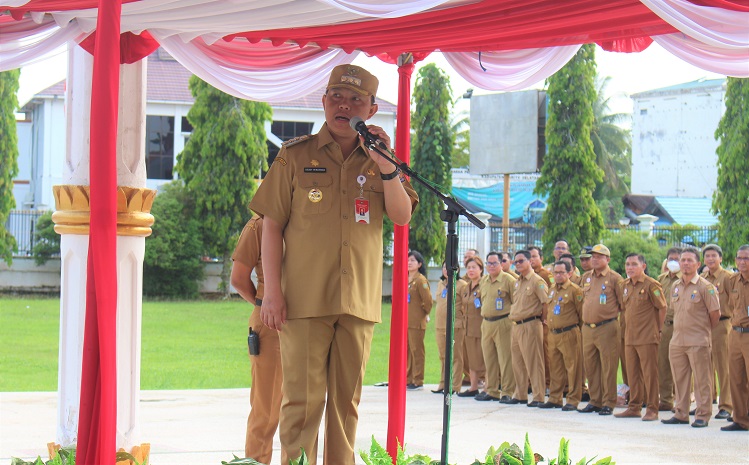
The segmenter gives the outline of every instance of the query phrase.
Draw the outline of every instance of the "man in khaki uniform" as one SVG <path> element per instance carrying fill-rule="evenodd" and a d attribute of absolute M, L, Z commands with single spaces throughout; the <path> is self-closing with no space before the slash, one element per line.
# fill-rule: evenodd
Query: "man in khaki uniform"
<path fill-rule="evenodd" d="M 444 394 L 445 372 L 446 344 L 447 318 L 447 309 L 449 297 L 447 291 L 447 269 L 443 262 L 442 269 L 442 276 L 438 284 L 435 300 L 435 334 L 441 365 L 440 383 L 433 393 Z M 460 391 L 462 376 L 464 338 L 465 340 L 465 326 L 462 299 L 466 283 L 462 278 L 458 278 L 455 283 L 455 296 L 453 338 L 454 344 L 452 376 L 453 391 Z"/>
<path fill-rule="evenodd" d="M 662 330 L 661 337 L 658 348 L 659 394 L 659 411 L 670 411 L 673 409 L 674 397 L 674 383 L 669 356 L 669 347 L 673 332 L 673 325 L 674 313 L 671 298 L 671 290 L 674 283 L 681 278 L 681 273 L 679 270 L 679 257 L 682 249 L 676 247 L 672 247 L 667 252 L 666 264 L 671 269 L 659 275 L 657 279 L 661 285 L 667 301 L 667 311 Z"/>
<path fill-rule="evenodd" d="M 727 282 L 730 296 L 729 303 L 732 316 L 731 320 L 732 328 L 729 338 L 729 362 L 730 384 L 734 409 L 732 423 L 721 428 L 722 431 L 749 431 L 749 425 L 749 243 L 739 247 L 736 257 L 736 263 L 738 270 Z"/>
<path fill-rule="evenodd" d="M 529 407 L 537 407 L 543 403 L 545 396 L 543 338 L 542 321 L 546 319 L 546 303 L 548 299 L 548 288 L 545 281 L 534 272 L 530 264 L 531 252 L 524 250 L 515 253 L 515 265 L 520 277 L 515 284 L 512 306 L 509 317 L 514 323 L 511 334 L 512 344 L 512 363 L 516 386 L 513 398 L 507 404 L 525 404 Z M 533 394 L 533 402 L 527 403 L 529 378 Z"/>
<path fill-rule="evenodd" d="M 375 323 L 381 321 L 382 243 L 382 223 L 385 213 L 397 224 L 407 224 L 418 200 L 416 193 L 390 162 L 363 145 L 363 139 L 348 124 L 353 117 L 368 119 L 378 111 L 374 99 L 378 84 L 377 78 L 357 65 L 340 65 L 333 69 L 322 103 L 326 121 L 317 134 L 285 142 L 249 207 L 264 218 L 262 250 L 266 284 L 261 313 L 263 323 L 280 332 L 283 387 L 280 427 L 283 463 L 300 456 L 303 447 L 312 465 L 316 464 L 319 425 L 324 411 L 326 416 L 324 463 L 353 465 L 359 401 Z M 390 138 L 381 127 L 369 126 L 369 132 L 389 148 Z"/>
<path fill-rule="evenodd" d="M 580 262 L 580 266 L 583 273 L 587 272 L 592 270 L 592 256 L 590 252 L 593 247 L 585 246 L 581 252 L 578 257 Z M 581 282 L 582 284 L 582 279 Z"/>
<path fill-rule="evenodd" d="M 529 246 L 528 249 L 531 255 L 531 266 L 534 272 L 542 278 L 546 283 L 548 287 L 552 287 L 554 280 L 552 274 L 543 265 L 543 254 L 541 248 L 534 246 Z M 543 325 L 543 343 L 544 365 L 544 375 L 545 385 L 548 390 L 550 378 L 550 370 L 548 352 L 548 326 Z"/>
<path fill-rule="evenodd" d="M 491 252 L 487 255 L 486 266 L 488 273 L 482 277 L 479 285 L 481 298 L 481 315 L 483 319 L 481 326 L 481 343 L 486 371 L 486 377 L 485 390 L 476 397 L 476 401 L 501 401 L 503 397 L 507 402 L 514 393 L 515 385 L 514 375 L 512 369 L 511 344 L 512 322 L 508 318 L 512 304 L 512 298 L 516 279 L 502 271 L 500 254 L 496 252 Z"/>
<path fill-rule="evenodd" d="M 501 260 L 502 271 L 511 275 L 513 278 L 518 279 L 519 275 L 512 270 L 511 266 L 513 261 L 510 253 L 506 252 L 502 252 L 501 255 L 502 259 Z"/>
<path fill-rule="evenodd" d="M 231 276 L 231 284 L 244 299 L 254 307 L 249 319 L 249 329 L 256 334 L 260 351 L 256 354 L 250 354 L 251 370 L 250 411 L 247 422 L 245 449 L 245 457 L 249 457 L 263 463 L 270 463 L 272 456 L 273 438 L 278 426 L 282 394 L 282 376 L 279 339 L 278 333 L 264 325 L 261 320 L 260 312 L 264 290 L 264 281 L 261 257 L 262 219 L 255 214 L 245 226 L 232 256 L 233 264 Z M 257 287 L 252 281 L 250 277 L 254 268 L 257 276 Z"/>
<path fill-rule="evenodd" d="M 723 252 L 721 247 L 715 244 L 708 244 L 701 249 L 706 267 L 701 276 L 714 285 L 718 294 L 721 308 L 721 315 L 718 323 L 712 331 L 712 346 L 711 359 L 714 371 L 713 384 L 713 401 L 718 400 L 718 385 L 720 388 L 719 411 L 714 418 L 719 419 L 727 419 L 732 411 L 728 361 L 728 339 L 731 329 L 729 299 L 729 292 L 725 285 L 732 273 L 722 267 Z"/>
<path fill-rule="evenodd" d="M 621 306 L 627 317 L 627 325 L 625 329 L 625 346 L 630 384 L 630 398 L 627 410 L 614 415 L 619 418 L 640 417 L 643 402 L 648 406 L 643 421 L 654 421 L 658 419 L 658 408 L 659 400 L 657 356 L 659 336 L 665 317 L 667 306 L 661 285 L 654 279 L 646 275 L 646 263 L 644 257 L 639 254 L 633 253 L 626 256 L 625 266 L 628 277 L 622 283 Z"/>
<path fill-rule="evenodd" d="M 681 278 L 675 282 L 672 288 L 671 299 L 674 311 L 674 331 L 669 350 L 669 354 L 674 381 L 676 400 L 674 416 L 667 420 L 660 420 L 665 424 L 689 424 L 691 383 L 693 379 L 696 410 L 693 427 L 706 427 L 711 416 L 712 404 L 712 368 L 710 360 L 711 330 L 717 324 L 720 314 L 720 303 L 714 286 L 696 273 L 700 263 L 700 255 L 697 249 L 690 247 L 683 250 L 680 257 Z"/>
<path fill-rule="evenodd" d="M 561 260 L 554 265 L 554 279 L 555 283 L 549 294 L 547 318 L 547 324 L 549 328 L 549 342 L 548 353 L 551 372 L 549 400 L 539 408 L 560 408 L 564 411 L 576 411 L 582 395 L 582 359 L 580 325 L 582 314 L 582 301 L 583 297 L 581 288 L 569 280 L 569 276 L 572 272 L 572 268 L 569 263 Z M 562 408 L 562 400 L 565 383 L 568 387 L 567 402 Z"/>
<path fill-rule="evenodd" d="M 559 261 L 564 261 L 570 264 L 571 269 L 568 275 L 568 279 L 573 283 L 580 286 L 582 282 L 582 278 L 576 266 L 576 259 L 572 254 L 566 253 L 560 256 Z"/>
<path fill-rule="evenodd" d="M 583 275 L 583 320 L 584 324 L 582 328 L 583 360 L 589 383 L 590 401 L 586 407 L 579 411 L 583 413 L 597 412 L 601 415 L 611 415 L 616 404 L 617 392 L 617 376 L 619 361 L 619 334 L 620 330 L 618 316 L 621 310 L 620 297 L 622 276 L 609 268 L 610 250 L 604 244 L 596 244 L 591 251 L 593 269 Z"/>

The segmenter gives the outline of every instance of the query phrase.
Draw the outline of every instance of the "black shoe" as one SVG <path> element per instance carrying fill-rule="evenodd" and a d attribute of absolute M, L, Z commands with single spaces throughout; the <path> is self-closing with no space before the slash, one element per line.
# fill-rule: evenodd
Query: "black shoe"
<path fill-rule="evenodd" d="M 511 398 L 510 400 L 505 403 L 508 404 L 513 405 L 518 404 L 527 404 L 527 400 L 522 400 L 515 398 Z"/>
<path fill-rule="evenodd" d="M 697 428 L 701 428 L 706 427 L 708 426 L 708 422 L 704 420 L 696 419 L 691 425 L 692 427 Z"/>
<path fill-rule="evenodd" d="M 674 417 L 671 418 L 666 420 L 662 420 L 660 421 L 664 424 L 675 425 L 687 424 L 690 422 L 687 420 L 680 420 L 674 416 Z"/>
<path fill-rule="evenodd" d="M 527 404 L 527 407 L 538 407 L 541 405 L 542 405 L 540 401 L 537 401 L 535 400 Z"/>
<path fill-rule="evenodd" d="M 689 413 L 690 416 L 694 416 L 696 413 L 696 408 L 694 409 L 692 409 Z"/>
<path fill-rule="evenodd" d="M 487 393 L 483 393 L 482 392 L 483 396 L 481 394 L 478 396 L 474 398 L 474 400 L 479 401 L 499 401 L 500 399 L 490 395 Z"/>
<path fill-rule="evenodd" d="M 612 415 L 613 411 L 610 407 L 603 407 L 598 413 L 598 414 L 603 416 Z"/>
<path fill-rule="evenodd" d="M 444 389 L 438 389 L 434 390 L 431 390 L 432 393 L 437 394 L 444 394 Z"/>
<path fill-rule="evenodd" d="M 407 390 L 415 391 L 417 390 L 421 390 L 423 389 L 423 385 L 408 384 L 407 386 Z"/>
<path fill-rule="evenodd" d="M 726 420 L 729 422 L 733 422 L 734 421 L 732 416 L 729 416 Z"/>
<path fill-rule="evenodd" d="M 590 400 L 590 396 L 588 392 L 584 392 L 581 397 L 581 402 L 589 402 Z"/>
<path fill-rule="evenodd" d="M 577 410 L 581 413 L 590 413 L 599 412 L 602 410 L 601 407 L 597 407 L 591 404 L 588 404 L 585 408 Z"/>
<path fill-rule="evenodd" d="M 567 404 L 562 407 L 562 411 L 576 411 L 577 409 L 577 407 L 570 404 Z"/>
<path fill-rule="evenodd" d="M 506 395 L 500 397 L 499 402 L 503 404 L 508 404 L 511 399 L 511 397 Z"/>
<path fill-rule="evenodd" d="M 476 397 L 478 394 L 478 390 L 467 390 L 469 391 L 465 391 L 457 393 L 457 396 L 460 397 Z"/>
<path fill-rule="evenodd" d="M 543 409 L 547 409 L 562 408 L 562 406 L 563 405 L 554 403 L 548 402 L 546 402 L 538 406 L 539 408 Z"/>
<path fill-rule="evenodd" d="M 720 409 L 718 413 L 716 414 L 714 418 L 717 419 L 723 420 L 727 419 L 731 416 L 729 412 L 723 409 Z"/>
<path fill-rule="evenodd" d="M 722 432 L 723 431 L 747 431 L 747 428 L 742 427 L 742 426 L 737 423 L 732 423 L 728 425 L 720 428 Z"/>

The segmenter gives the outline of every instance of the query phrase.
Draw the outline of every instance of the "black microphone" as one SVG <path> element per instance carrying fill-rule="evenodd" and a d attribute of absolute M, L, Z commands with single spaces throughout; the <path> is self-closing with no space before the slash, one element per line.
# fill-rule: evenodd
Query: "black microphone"
<path fill-rule="evenodd" d="M 366 124 L 362 118 L 356 116 L 350 119 L 350 127 L 360 134 L 365 140 L 368 145 L 379 145 L 383 149 L 387 150 L 387 146 L 379 139 L 371 133 L 369 131 Z"/>

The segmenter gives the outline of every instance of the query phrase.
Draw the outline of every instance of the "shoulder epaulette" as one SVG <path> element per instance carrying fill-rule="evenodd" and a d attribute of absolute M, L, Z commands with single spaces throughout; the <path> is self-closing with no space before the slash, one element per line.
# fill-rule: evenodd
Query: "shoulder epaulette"
<path fill-rule="evenodd" d="M 287 147 L 287 148 L 309 139 L 313 137 L 313 135 L 302 135 L 304 136 L 299 136 L 288 140 L 282 143 L 283 147 Z"/>

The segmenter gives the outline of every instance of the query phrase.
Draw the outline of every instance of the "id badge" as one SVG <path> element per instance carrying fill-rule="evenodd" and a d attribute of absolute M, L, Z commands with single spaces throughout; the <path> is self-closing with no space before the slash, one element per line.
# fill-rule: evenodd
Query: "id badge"
<path fill-rule="evenodd" d="M 497 311 L 502 311 L 504 306 L 503 299 L 504 298 L 498 297 L 496 300 L 496 307 L 495 307 Z"/>
<path fill-rule="evenodd" d="M 369 207 L 369 202 L 366 198 L 358 197 L 355 200 L 355 220 L 357 223 L 370 224 Z"/>
<path fill-rule="evenodd" d="M 607 301 L 607 297 L 605 293 L 601 293 L 603 294 L 600 294 L 599 303 L 602 305 L 606 305 Z"/>
<path fill-rule="evenodd" d="M 442 299 L 446 298 L 447 294 L 447 289 L 443 289 L 441 296 Z"/>
<path fill-rule="evenodd" d="M 411 297 L 410 293 L 408 294 L 407 295 L 407 303 L 410 303 L 411 301 Z"/>
<path fill-rule="evenodd" d="M 474 299 L 474 304 L 475 308 L 479 309 L 481 308 L 481 304 L 480 297 L 479 299 L 478 297 Z"/>
<path fill-rule="evenodd" d="M 554 306 L 553 313 L 555 315 L 560 315 L 561 311 L 561 308 L 559 304 L 558 304 Z"/>

